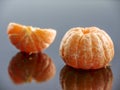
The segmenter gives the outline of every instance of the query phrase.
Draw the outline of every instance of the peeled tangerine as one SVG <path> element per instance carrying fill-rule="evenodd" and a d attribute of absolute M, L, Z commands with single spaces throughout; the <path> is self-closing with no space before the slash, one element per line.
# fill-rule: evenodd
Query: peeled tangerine
<path fill-rule="evenodd" d="M 104 31 L 96 27 L 89 27 L 85 28 L 79 27 L 75 27 L 77 28 L 73 28 L 68 31 L 63 38 L 60 45 L 60 54 L 66 64 L 74 68 L 89 69 L 98 69 L 104 67 L 105 67 L 109 64 L 112 59 L 114 55 L 114 46 L 113 42 L 108 34 Z"/>
<path fill-rule="evenodd" d="M 11 42 L 15 47 L 21 51 L 28 53 L 37 53 L 44 50 L 44 49 L 48 48 L 50 44 L 54 41 L 56 35 L 56 31 L 53 29 L 43 29 L 35 27 L 30 26 L 26 26 L 14 23 L 10 23 L 8 26 L 8 28 L 7 33 Z"/>

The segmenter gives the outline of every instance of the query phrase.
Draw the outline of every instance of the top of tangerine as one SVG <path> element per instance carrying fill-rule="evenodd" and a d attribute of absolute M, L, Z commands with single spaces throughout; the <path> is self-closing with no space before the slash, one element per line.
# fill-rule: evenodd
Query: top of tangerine
<path fill-rule="evenodd" d="M 82 27 L 75 27 L 70 29 L 69 31 L 78 31 L 79 33 L 79 31 L 83 33 L 84 34 L 86 34 L 94 32 L 98 32 L 102 30 L 103 32 L 103 30 L 97 27 L 93 26 L 89 27 L 84 27 L 86 28 Z"/>

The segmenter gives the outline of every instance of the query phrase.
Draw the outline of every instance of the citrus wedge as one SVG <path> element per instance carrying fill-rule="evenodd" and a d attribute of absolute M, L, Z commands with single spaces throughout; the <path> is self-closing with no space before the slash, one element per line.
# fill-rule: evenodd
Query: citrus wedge
<path fill-rule="evenodd" d="M 21 51 L 28 53 L 37 53 L 41 51 L 42 51 L 50 46 L 50 45 L 54 40 L 56 36 L 56 30 L 52 29 L 43 29 L 35 27 L 30 26 L 26 26 L 15 23 L 11 23 L 8 25 L 7 32 L 7 33 L 11 42 L 15 47 Z"/>

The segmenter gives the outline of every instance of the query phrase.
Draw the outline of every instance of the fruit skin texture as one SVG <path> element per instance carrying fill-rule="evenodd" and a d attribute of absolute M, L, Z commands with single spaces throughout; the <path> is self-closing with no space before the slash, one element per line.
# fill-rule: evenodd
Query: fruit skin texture
<path fill-rule="evenodd" d="M 56 31 L 53 29 L 43 29 L 35 27 L 30 26 L 26 26 L 15 23 L 11 23 L 8 25 L 7 32 L 7 33 L 11 42 L 15 47 L 21 51 L 28 53 L 37 53 L 41 51 L 42 51 L 50 46 L 54 40 L 56 36 Z"/>
<path fill-rule="evenodd" d="M 114 45 L 112 40 L 108 34 L 104 31 L 96 27 L 90 27 L 84 28 L 80 27 L 76 27 L 69 30 L 64 36 L 61 42 L 60 47 L 60 51 L 59 49 L 60 55 L 66 64 L 70 66 L 75 68 L 88 69 L 98 69 L 107 66 L 113 58 L 114 54 Z"/>
<path fill-rule="evenodd" d="M 43 53 L 32 54 L 30 55 L 26 53 L 22 52 L 20 52 L 16 54 L 11 60 L 8 67 L 8 72 L 12 80 L 15 84 L 19 84 L 28 83 L 32 82 L 33 79 L 38 83 L 44 82 L 49 80 L 49 79 L 53 78 L 56 72 L 56 68 L 53 62 L 49 56 L 47 54 Z"/>
<path fill-rule="evenodd" d="M 62 89 L 63 90 L 112 90 L 113 80 L 113 76 L 111 68 L 109 67 L 104 68 L 95 70 L 89 70 L 75 69 L 71 67 L 67 66 L 64 66 L 61 71 L 60 74 L 60 81 Z"/>

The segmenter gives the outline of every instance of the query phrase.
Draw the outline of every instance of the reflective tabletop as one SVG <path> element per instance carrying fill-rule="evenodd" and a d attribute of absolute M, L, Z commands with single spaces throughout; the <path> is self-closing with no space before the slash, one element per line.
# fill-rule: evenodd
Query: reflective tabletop
<path fill-rule="evenodd" d="M 0 90 L 92 90 L 107 90 L 120 90 L 120 65 L 119 61 L 120 57 L 120 30 L 120 1 L 118 0 L 60 0 L 59 1 L 55 0 L 0 0 L 0 57 Z M 115 50 L 115 54 L 113 59 L 109 67 L 97 70 L 87 70 L 89 71 L 81 70 L 77 70 L 65 65 L 65 64 L 59 54 L 59 50 L 60 42 L 65 33 L 71 28 L 76 27 L 89 27 L 91 26 L 95 26 L 100 28 L 106 31 L 111 37 L 114 43 Z M 45 50 L 41 53 L 33 54 L 29 56 L 25 53 L 21 52 L 13 46 L 10 42 L 8 38 L 7 31 L 7 25 L 11 22 L 19 23 L 25 25 L 30 25 L 34 27 L 47 28 L 52 28 L 57 31 L 57 35 L 54 41 L 50 46 L 50 47 Z"/>

